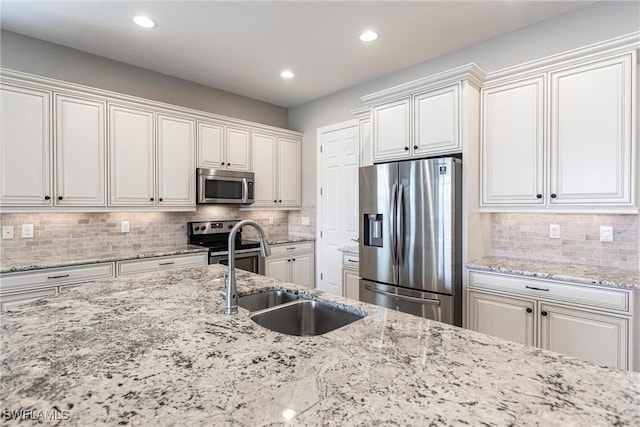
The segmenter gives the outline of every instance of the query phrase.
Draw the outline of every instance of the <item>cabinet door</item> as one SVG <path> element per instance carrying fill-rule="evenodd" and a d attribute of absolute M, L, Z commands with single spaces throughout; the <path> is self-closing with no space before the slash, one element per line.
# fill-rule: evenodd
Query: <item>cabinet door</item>
<path fill-rule="evenodd" d="M 109 204 L 116 206 L 154 206 L 154 115 L 153 111 L 115 105 L 109 105 L 109 149 L 110 179 Z"/>
<path fill-rule="evenodd" d="M 251 171 L 250 140 L 250 133 L 248 129 L 227 127 L 226 130 L 226 167 L 231 170 L 246 171 Z"/>
<path fill-rule="evenodd" d="M 195 206 L 195 122 L 192 120 L 158 114 L 157 118 L 158 130 L 158 163 L 157 167 L 158 181 L 158 206 Z"/>
<path fill-rule="evenodd" d="M 623 204 L 631 202 L 631 170 L 632 88 L 631 79 L 632 67 L 631 54 L 557 72 L 551 74 L 551 204 L 577 204 L 582 203 Z"/>
<path fill-rule="evenodd" d="M 581 358 L 594 363 L 621 369 L 628 369 L 628 319 L 619 317 L 593 313 L 577 309 L 541 303 L 539 308 L 540 314 L 540 348 Z"/>
<path fill-rule="evenodd" d="M 424 156 L 445 153 L 460 152 L 461 148 L 459 136 L 459 84 L 445 88 L 414 96 L 414 138 L 413 155 Z"/>
<path fill-rule="evenodd" d="M 267 258 L 265 261 L 265 276 L 277 279 L 285 282 L 289 282 L 291 280 L 290 275 L 290 270 L 291 260 L 288 258 Z"/>
<path fill-rule="evenodd" d="M 359 275 L 357 271 L 350 270 L 345 268 L 343 271 L 343 278 L 342 282 L 343 290 L 343 296 L 355 300 L 359 300 Z"/>
<path fill-rule="evenodd" d="M 292 283 L 310 288 L 314 288 L 314 259 L 313 254 L 306 254 L 302 255 L 292 255 L 292 275 L 291 279 Z"/>
<path fill-rule="evenodd" d="M 301 207 L 301 141 L 297 139 L 279 137 L 278 142 L 278 205 L 289 207 Z"/>
<path fill-rule="evenodd" d="M 106 206 L 106 140 L 105 117 L 106 103 L 99 101 L 60 95 L 55 95 L 56 115 L 56 184 L 55 205 L 60 206 Z"/>
<path fill-rule="evenodd" d="M 374 162 L 397 159 L 407 158 L 411 156 L 410 145 L 410 134 L 409 130 L 410 124 L 410 98 L 405 99 L 373 107 L 373 129 L 374 151 L 373 158 Z"/>
<path fill-rule="evenodd" d="M 198 128 L 197 155 L 197 163 L 199 168 L 224 168 L 226 165 L 224 154 L 224 125 L 198 121 Z"/>
<path fill-rule="evenodd" d="M 545 203 L 544 182 L 544 76 L 538 76 L 533 78 L 484 90 L 482 96 L 482 145 L 481 178 L 482 204 L 487 205 L 539 205 Z"/>
<path fill-rule="evenodd" d="M 535 301 L 531 300 L 514 298 L 474 291 L 469 291 L 469 329 L 531 346 L 535 345 Z"/>
<path fill-rule="evenodd" d="M 2 206 L 52 206 L 51 172 L 51 158 L 50 93 L 9 85 L 0 85 L 0 202 Z"/>
<path fill-rule="evenodd" d="M 368 118 L 360 120 L 359 126 L 360 152 L 360 167 L 373 165 L 372 140 L 372 127 L 371 120 Z"/>
<path fill-rule="evenodd" d="M 277 179 L 276 170 L 276 137 L 271 135 L 253 133 L 252 138 L 252 147 L 253 155 L 256 160 L 254 163 L 255 185 L 253 206 L 262 206 L 273 207 L 277 205 L 277 194 L 276 185 Z"/>

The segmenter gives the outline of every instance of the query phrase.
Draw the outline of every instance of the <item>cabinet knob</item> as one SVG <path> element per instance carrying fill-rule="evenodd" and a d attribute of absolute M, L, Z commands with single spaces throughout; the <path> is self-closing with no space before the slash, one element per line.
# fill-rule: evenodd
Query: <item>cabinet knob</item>
<path fill-rule="evenodd" d="M 291 259 L 288 259 L 287 262 L 291 262 Z"/>
<path fill-rule="evenodd" d="M 293 262 L 297 261 L 295 260 L 297 259 L 292 259 Z"/>
<path fill-rule="evenodd" d="M 227 166 L 230 166 L 232 164 L 228 163 L 227 162 Z"/>
<path fill-rule="evenodd" d="M 45 201 L 46 200 L 50 200 L 50 196 L 44 196 Z"/>
<path fill-rule="evenodd" d="M 272 201 L 275 203 L 277 203 L 277 200 Z"/>
<path fill-rule="evenodd" d="M 150 201 L 154 201 L 154 198 L 152 197 L 151 196 Z"/>
<path fill-rule="evenodd" d="M 163 200 L 163 198 L 159 198 L 159 201 L 162 202 Z"/>
<path fill-rule="evenodd" d="M 415 144 L 413 147 L 414 150 L 417 150 L 418 148 L 417 144 L 416 146 Z"/>
<path fill-rule="evenodd" d="M 542 311 L 541 314 L 543 316 L 547 316 L 548 314 L 548 312 L 546 311 Z"/>
<path fill-rule="evenodd" d="M 63 196 L 58 196 L 58 200 L 63 200 Z"/>
<path fill-rule="evenodd" d="M 225 164 L 225 162 L 221 162 L 221 165 L 224 166 Z"/>
<path fill-rule="evenodd" d="M 554 193 L 553 193 L 549 196 L 552 198 L 556 198 L 558 196 Z"/>
<path fill-rule="evenodd" d="M 282 203 L 282 200 L 278 200 L 278 203 Z"/>
<path fill-rule="evenodd" d="M 406 145 L 404 148 L 405 151 L 408 151 L 409 149 L 408 145 L 407 147 Z"/>
<path fill-rule="evenodd" d="M 541 199 L 542 198 L 542 194 L 538 194 L 537 193 L 536 198 Z"/>
<path fill-rule="evenodd" d="M 530 308 L 527 308 L 526 311 L 527 313 L 531 313 L 534 311 Z"/>

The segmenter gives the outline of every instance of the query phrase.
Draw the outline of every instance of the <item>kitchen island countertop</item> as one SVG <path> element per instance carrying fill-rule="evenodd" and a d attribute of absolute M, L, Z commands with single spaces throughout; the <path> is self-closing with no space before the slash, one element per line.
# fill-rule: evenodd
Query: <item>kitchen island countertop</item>
<path fill-rule="evenodd" d="M 62 425 L 248 425 L 321 425 L 334 426 L 368 425 L 555 425 L 570 426 L 603 425 L 636 426 L 640 424 L 640 374 L 600 367 L 580 360 L 433 321 L 304 288 L 238 270 L 236 274 L 239 294 L 278 286 L 314 294 L 316 298 L 366 311 L 366 318 L 318 337 L 294 337 L 273 332 L 254 323 L 243 308 L 234 316 L 223 315 L 223 266 L 209 266 L 142 274 L 91 283 L 1 316 L 1 398 L 5 410 L 66 411 L 68 418 Z M 3 415 L 5 424 L 19 424 Z"/>

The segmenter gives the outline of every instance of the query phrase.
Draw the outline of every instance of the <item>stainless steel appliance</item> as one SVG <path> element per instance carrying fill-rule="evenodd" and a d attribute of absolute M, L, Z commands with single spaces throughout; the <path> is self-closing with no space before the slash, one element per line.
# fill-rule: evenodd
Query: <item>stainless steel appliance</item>
<path fill-rule="evenodd" d="M 230 221 L 208 221 L 188 222 L 187 227 L 188 243 L 203 246 L 209 248 L 209 264 L 219 264 L 228 265 L 228 240 L 231 230 L 240 220 L 234 220 Z M 252 272 L 260 274 L 264 274 L 265 265 L 264 260 L 260 255 L 260 244 L 258 241 L 242 239 L 242 232 L 237 232 L 235 239 L 235 267 Z"/>
<path fill-rule="evenodd" d="M 254 202 L 254 173 L 248 172 L 198 168 L 196 171 L 197 177 L 197 203 L 202 204 L 250 204 Z"/>
<path fill-rule="evenodd" d="M 360 299 L 365 302 L 460 326 L 462 322 L 462 262 L 461 257 L 462 163 L 460 159 L 449 157 L 382 164 L 359 168 L 359 180 L 361 236 L 360 243 Z"/>

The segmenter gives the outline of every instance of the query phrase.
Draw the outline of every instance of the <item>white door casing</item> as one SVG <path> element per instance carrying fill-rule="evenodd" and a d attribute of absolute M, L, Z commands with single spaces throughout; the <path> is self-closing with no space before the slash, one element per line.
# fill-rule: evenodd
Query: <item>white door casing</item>
<path fill-rule="evenodd" d="M 317 132 L 318 156 L 318 183 L 320 188 L 318 192 L 318 246 L 316 283 L 318 289 L 342 296 L 342 255 L 338 249 L 343 246 L 354 245 L 354 240 L 359 237 L 358 218 L 359 214 L 358 183 L 359 142 L 359 124 L 357 120 L 345 122 L 320 128 Z"/>

